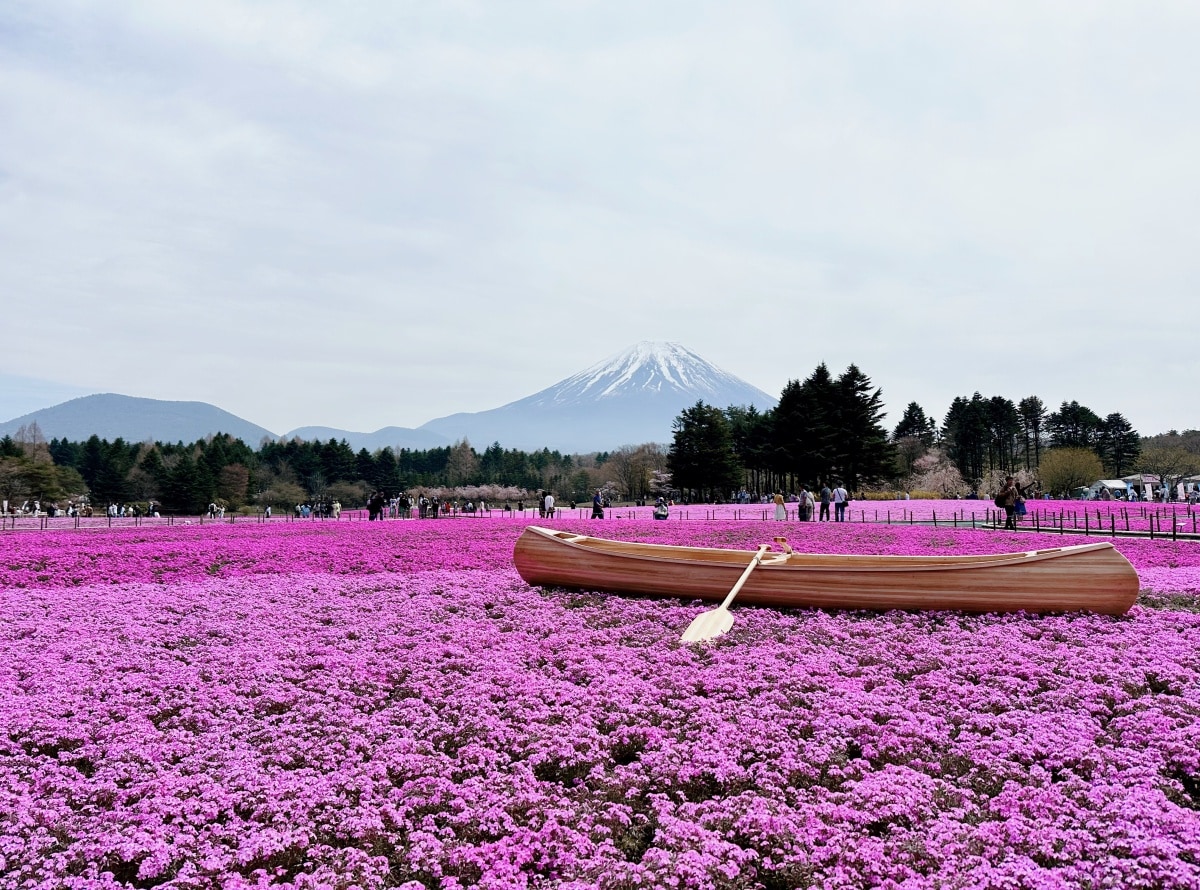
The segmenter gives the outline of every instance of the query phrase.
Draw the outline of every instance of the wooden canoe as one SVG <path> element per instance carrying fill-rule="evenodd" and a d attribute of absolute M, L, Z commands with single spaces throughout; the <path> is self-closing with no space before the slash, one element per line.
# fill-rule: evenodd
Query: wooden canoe
<path fill-rule="evenodd" d="M 1139 587 L 1137 574 L 1126 558 L 1106 542 L 992 555 L 905 556 L 769 553 L 746 581 L 737 602 L 769 606 L 888 610 L 958 610 L 974 612 L 1052 612 L 1085 611 L 1114 615 L 1124 614 L 1136 599 Z M 756 554 L 752 551 L 623 542 L 529 525 L 515 544 L 514 561 L 521 578 L 533 585 L 716 601 L 722 600 Z"/>

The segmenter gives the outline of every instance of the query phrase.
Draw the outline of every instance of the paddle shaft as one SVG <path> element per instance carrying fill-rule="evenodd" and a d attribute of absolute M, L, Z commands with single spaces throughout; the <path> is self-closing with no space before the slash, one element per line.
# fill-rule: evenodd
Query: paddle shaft
<path fill-rule="evenodd" d="M 770 545 L 761 545 L 750 563 L 743 572 L 733 587 L 718 608 L 721 610 L 727 610 L 729 606 L 748 578 L 755 567 L 758 565 L 766 551 L 769 550 Z"/>

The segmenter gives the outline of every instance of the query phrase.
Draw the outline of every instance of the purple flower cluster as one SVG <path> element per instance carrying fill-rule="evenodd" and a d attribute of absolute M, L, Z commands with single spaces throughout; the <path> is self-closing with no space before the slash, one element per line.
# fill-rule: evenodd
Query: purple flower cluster
<path fill-rule="evenodd" d="M 1200 543 L 1117 540 L 1143 578 L 1143 598 L 1125 618 L 790 611 L 737 607 L 734 631 L 709 646 L 683 647 L 678 636 L 705 604 L 528 588 L 515 573 L 510 558 L 521 520 L 177 526 L 138 530 L 18 532 L 0 536 L 0 888 L 170 887 L 421 888 L 936 888 L 1188 888 L 1200 885 L 1200 612 Z M 750 548 L 780 532 L 801 550 L 902 553 L 1023 551 L 1079 539 L 929 527 L 742 522 L 558 521 L 562 527 L 628 539 Z"/>

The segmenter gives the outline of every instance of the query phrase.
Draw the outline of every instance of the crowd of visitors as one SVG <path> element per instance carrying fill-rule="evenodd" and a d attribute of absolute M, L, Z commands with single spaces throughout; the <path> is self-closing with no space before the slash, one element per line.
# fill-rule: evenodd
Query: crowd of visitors
<path fill-rule="evenodd" d="M 810 492 L 806 485 L 802 485 L 798 494 L 786 494 L 776 490 L 772 496 L 763 495 L 759 499 L 762 504 L 774 504 L 774 517 L 776 521 L 785 521 L 789 516 L 788 503 L 795 504 L 795 518 L 799 521 L 812 521 L 816 512 L 816 521 L 825 521 L 846 522 L 847 509 L 852 500 L 849 492 L 840 481 L 822 484 L 820 488 Z M 735 495 L 734 502 L 749 503 L 751 498 L 744 490 Z"/>
<path fill-rule="evenodd" d="M 80 517 L 89 518 L 95 516 L 95 509 L 85 498 L 69 499 L 64 506 L 57 502 L 44 503 L 37 499 L 26 499 L 19 503 L 6 499 L 0 500 L 0 516 L 15 517 Z M 157 501 L 151 500 L 144 504 L 110 503 L 105 509 L 103 515 L 112 518 L 122 518 L 152 516 L 158 516 L 158 506 Z"/>

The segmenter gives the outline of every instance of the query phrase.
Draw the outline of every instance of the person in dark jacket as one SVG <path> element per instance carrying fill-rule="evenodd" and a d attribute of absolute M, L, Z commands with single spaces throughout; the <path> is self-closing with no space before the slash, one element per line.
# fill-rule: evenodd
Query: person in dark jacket
<path fill-rule="evenodd" d="M 997 505 L 1002 506 L 1005 512 L 1005 529 L 1016 530 L 1016 504 L 1020 494 L 1013 477 L 1010 475 L 1005 477 L 1005 482 L 996 498 Z"/>

